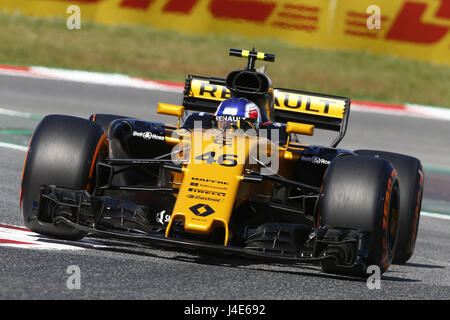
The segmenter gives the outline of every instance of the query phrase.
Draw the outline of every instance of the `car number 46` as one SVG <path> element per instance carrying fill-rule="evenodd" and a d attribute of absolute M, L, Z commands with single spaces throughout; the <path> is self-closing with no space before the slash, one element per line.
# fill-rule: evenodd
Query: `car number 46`
<path fill-rule="evenodd" d="M 196 157 L 195 159 L 207 162 L 209 164 L 217 163 L 223 166 L 232 167 L 236 166 L 237 164 L 237 155 L 229 154 L 222 154 L 216 158 L 216 152 L 208 152 L 203 154 Z"/>

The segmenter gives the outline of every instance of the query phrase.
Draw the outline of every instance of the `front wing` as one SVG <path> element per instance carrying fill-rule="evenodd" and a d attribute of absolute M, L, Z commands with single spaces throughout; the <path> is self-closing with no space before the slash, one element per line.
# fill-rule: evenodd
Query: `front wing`
<path fill-rule="evenodd" d="M 60 188 L 53 186 L 42 186 L 39 205 L 36 209 L 40 223 L 62 224 L 96 235 L 141 243 L 151 246 L 176 248 L 211 254 L 222 254 L 293 265 L 300 264 L 316 264 L 331 263 L 345 270 L 347 274 L 362 275 L 367 266 L 365 260 L 367 255 L 368 235 L 362 231 L 354 230 L 347 230 L 347 234 L 343 237 L 343 230 L 338 230 L 330 226 L 325 226 L 315 229 L 309 240 L 312 250 L 288 254 L 281 252 L 237 246 L 233 244 L 227 245 L 211 243 L 179 237 L 166 237 L 164 228 L 151 226 L 145 215 L 145 207 L 123 200 L 100 196 L 91 196 L 84 190 L 75 190 Z M 331 251 L 321 250 L 321 248 L 333 247 Z"/>

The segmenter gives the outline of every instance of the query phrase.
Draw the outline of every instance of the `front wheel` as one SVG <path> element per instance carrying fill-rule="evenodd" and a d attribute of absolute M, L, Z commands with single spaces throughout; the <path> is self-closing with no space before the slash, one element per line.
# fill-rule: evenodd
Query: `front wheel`
<path fill-rule="evenodd" d="M 379 267 L 381 272 L 387 271 L 392 261 L 397 236 L 398 226 L 399 192 L 397 176 L 397 172 L 388 161 L 374 158 L 350 156 L 342 156 L 333 160 L 326 172 L 319 202 L 318 224 L 344 230 L 349 229 L 362 231 L 369 235 L 365 262 L 367 266 L 374 265 Z M 334 263 L 327 262 L 322 265 L 323 271 L 330 273 L 345 274 L 349 272 L 344 269 Z M 358 276 L 365 276 L 365 270 L 360 270 Z"/>
<path fill-rule="evenodd" d="M 91 184 L 96 160 L 106 140 L 106 136 L 103 132 L 102 128 L 86 119 L 60 115 L 49 115 L 42 120 L 37 127 L 32 137 L 27 154 L 24 166 L 21 188 L 20 203 L 21 212 L 25 226 L 34 232 L 62 239 L 75 240 L 81 239 L 86 233 L 62 224 L 54 224 L 50 217 L 39 217 L 37 207 L 39 203 L 40 185 L 54 185 L 58 187 L 81 190 L 92 188 Z"/>

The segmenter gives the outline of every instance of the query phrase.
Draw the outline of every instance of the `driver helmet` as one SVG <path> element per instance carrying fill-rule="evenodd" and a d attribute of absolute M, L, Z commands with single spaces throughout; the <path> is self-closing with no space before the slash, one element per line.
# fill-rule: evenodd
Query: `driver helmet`
<path fill-rule="evenodd" d="M 233 129 L 239 129 L 244 130 L 253 129 L 257 130 L 261 121 L 261 114 L 257 105 L 249 100 L 242 98 L 231 98 L 221 102 L 215 114 L 215 118 L 218 128 L 222 130 Z"/>

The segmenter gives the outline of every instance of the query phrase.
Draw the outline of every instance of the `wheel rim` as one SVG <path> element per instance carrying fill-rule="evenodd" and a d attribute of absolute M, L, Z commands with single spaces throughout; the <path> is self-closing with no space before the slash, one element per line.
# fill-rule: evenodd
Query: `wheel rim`
<path fill-rule="evenodd" d="M 398 183 L 396 183 L 392 190 L 391 197 L 391 201 L 386 231 L 386 233 L 387 253 L 390 261 L 392 261 L 397 238 L 397 234 L 399 221 L 399 192 Z"/>

